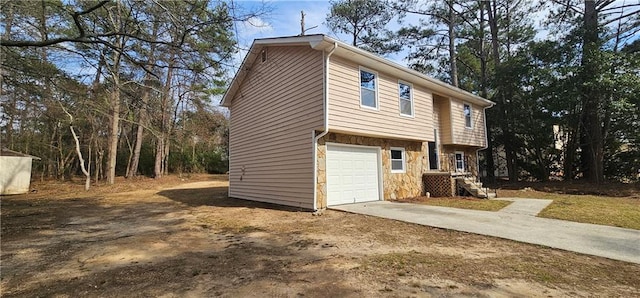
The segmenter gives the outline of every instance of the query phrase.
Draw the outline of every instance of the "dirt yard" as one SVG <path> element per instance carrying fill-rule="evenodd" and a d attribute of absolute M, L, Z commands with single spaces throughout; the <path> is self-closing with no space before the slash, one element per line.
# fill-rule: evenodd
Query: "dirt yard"
<path fill-rule="evenodd" d="M 321 216 L 313 216 L 310 212 L 226 198 L 227 183 L 222 176 L 204 176 L 194 180 L 168 179 L 166 184 L 144 181 L 138 184 L 134 181 L 119 188 L 99 187 L 85 194 L 79 185 L 56 184 L 38 184 L 38 193 L 3 197 L 1 201 L 1 297 L 20 297 L 205 297 L 216 296 L 239 297 L 431 297 L 464 296 L 485 297 L 640 296 L 640 265 L 621 262 L 488 237 L 438 229 L 364 216 L 328 211 Z"/>

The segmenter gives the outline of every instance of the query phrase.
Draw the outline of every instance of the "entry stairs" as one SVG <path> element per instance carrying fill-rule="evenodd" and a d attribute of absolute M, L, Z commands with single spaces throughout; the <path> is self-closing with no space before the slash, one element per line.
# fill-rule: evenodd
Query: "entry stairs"
<path fill-rule="evenodd" d="M 458 187 L 462 189 L 472 196 L 479 198 L 488 199 L 492 199 L 497 197 L 497 191 L 483 186 L 483 184 L 476 177 L 472 176 L 464 176 L 456 178 Z"/>

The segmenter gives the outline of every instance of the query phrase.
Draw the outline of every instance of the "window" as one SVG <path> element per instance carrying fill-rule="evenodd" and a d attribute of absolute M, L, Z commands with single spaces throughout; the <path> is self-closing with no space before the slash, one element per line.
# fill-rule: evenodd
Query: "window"
<path fill-rule="evenodd" d="M 464 104 L 463 111 L 465 119 L 465 127 L 468 128 L 472 128 L 472 109 L 470 105 L 468 104 Z"/>
<path fill-rule="evenodd" d="M 438 135 L 438 130 L 434 128 L 434 142 L 428 142 L 429 158 L 429 162 L 430 170 L 437 170 L 440 168 L 439 163 L 438 140 L 439 138 Z"/>
<path fill-rule="evenodd" d="M 265 62 L 267 59 L 267 53 L 266 49 L 263 49 L 261 52 L 261 62 Z"/>
<path fill-rule="evenodd" d="M 455 166 L 456 172 L 465 172 L 465 167 L 464 152 L 457 151 L 456 153 L 455 151 Z"/>
<path fill-rule="evenodd" d="M 400 82 L 398 83 L 399 89 L 399 99 L 400 111 L 401 115 L 409 116 L 413 116 L 413 111 L 412 90 L 412 86 L 409 84 Z"/>
<path fill-rule="evenodd" d="M 364 70 L 360 70 L 360 75 L 361 97 L 361 106 L 376 109 L 378 108 L 377 97 L 377 75 L 372 72 Z"/>
<path fill-rule="evenodd" d="M 391 172 L 394 173 L 404 173 L 405 171 L 405 149 L 403 148 L 392 148 L 390 149 L 391 159 Z"/>

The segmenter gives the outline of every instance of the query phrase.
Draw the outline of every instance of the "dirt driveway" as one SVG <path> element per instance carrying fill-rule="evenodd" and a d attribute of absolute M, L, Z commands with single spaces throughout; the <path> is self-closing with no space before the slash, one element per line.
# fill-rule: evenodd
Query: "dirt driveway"
<path fill-rule="evenodd" d="M 527 296 L 616 296 L 627 297 L 640 295 L 640 265 L 582 255 L 487 237 L 414 225 L 371 217 L 330 211 L 321 216 L 312 216 L 310 212 L 226 198 L 227 182 L 216 178 L 161 190 L 153 189 L 116 193 L 94 193 L 36 194 L 1 198 L 1 296 L 6 297 L 75 297 L 79 296 L 102 297 L 124 296 L 197 297 L 221 296 L 238 297 L 360 297 L 383 296 L 406 297 L 454 296 L 498 297 Z"/>

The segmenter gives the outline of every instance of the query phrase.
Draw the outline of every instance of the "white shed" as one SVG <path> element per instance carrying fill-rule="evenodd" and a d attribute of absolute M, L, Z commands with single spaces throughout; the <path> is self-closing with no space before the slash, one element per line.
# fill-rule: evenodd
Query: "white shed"
<path fill-rule="evenodd" d="M 3 148 L 0 151 L 0 195 L 20 194 L 27 193 L 29 190 L 31 177 L 32 161 L 34 159 L 40 160 L 40 158 Z"/>

